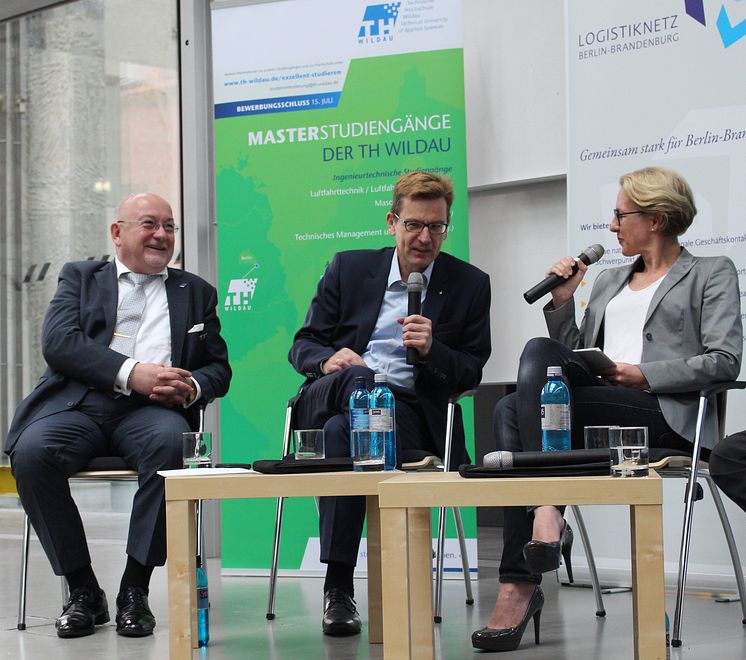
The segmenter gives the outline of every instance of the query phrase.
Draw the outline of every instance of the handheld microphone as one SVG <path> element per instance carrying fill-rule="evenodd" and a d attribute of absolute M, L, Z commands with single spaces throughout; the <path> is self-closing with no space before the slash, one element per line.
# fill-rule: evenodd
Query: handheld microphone
<path fill-rule="evenodd" d="M 490 468 L 513 468 L 513 452 L 504 450 L 499 450 L 485 454 L 483 461 L 483 467 Z"/>
<path fill-rule="evenodd" d="M 424 284 L 423 275 L 418 272 L 414 272 L 409 275 L 407 283 L 408 303 L 408 316 L 415 314 L 421 314 L 421 296 Z M 419 355 L 416 348 L 406 348 L 406 363 L 409 365 L 415 365 L 418 361 Z"/>
<path fill-rule="evenodd" d="M 533 468 L 537 469 L 549 467 L 580 465 L 595 462 L 604 462 L 609 460 L 609 453 L 607 449 L 578 450 L 564 451 L 538 451 L 516 452 L 501 450 L 490 452 L 484 455 L 482 466 L 486 468 L 500 469 L 523 468 Z"/>
<path fill-rule="evenodd" d="M 567 280 L 553 273 L 545 278 L 544 280 L 527 291 L 523 295 L 528 304 L 532 304 L 561 284 Z M 605 251 L 602 245 L 598 244 L 594 244 L 585 249 L 575 260 L 580 261 L 587 265 L 593 264 L 600 260 Z M 577 272 L 578 268 L 577 262 L 572 271 L 573 275 Z"/>

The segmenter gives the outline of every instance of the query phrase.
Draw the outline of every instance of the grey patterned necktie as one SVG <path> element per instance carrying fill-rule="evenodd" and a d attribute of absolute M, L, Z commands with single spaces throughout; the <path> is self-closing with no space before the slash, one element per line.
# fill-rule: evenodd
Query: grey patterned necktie
<path fill-rule="evenodd" d="M 141 323 L 146 301 L 144 286 L 147 282 L 159 277 L 160 274 L 151 275 L 132 273 L 124 273 L 121 277 L 134 284 L 133 288 L 124 296 L 118 309 L 115 329 L 110 348 L 129 357 L 133 357 L 134 353 L 135 340 Z"/>

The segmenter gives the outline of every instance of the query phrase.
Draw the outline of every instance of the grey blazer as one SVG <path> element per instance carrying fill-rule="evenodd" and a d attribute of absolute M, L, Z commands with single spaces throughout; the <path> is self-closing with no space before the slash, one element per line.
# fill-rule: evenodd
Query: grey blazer
<path fill-rule="evenodd" d="M 642 362 L 639 366 L 650 385 L 649 391 L 657 396 L 664 418 L 672 430 L 690 441 L 694 440 L 697 411 L 698 390 L 710 384 L 735 379 L 739 376 L 743 341 L 738 276 L 733 262 L 727 257 L 695 257 L 683 248 L 681 254 L 658 288 L 651 302 L 643 329 Z M 603 321 L 607 304 L 625 286 L 640 259 L 636 263 L 603 271 L 596 279 L 580 328 L 576 325 L 573 299 L 555 311 L 550 303 L 543 309 L 550 336 L 571 348 L 603 346 Z M 710 414 L 707 420 L 703 446 L 712 447 L 718 439 L 716 415 Z"/>

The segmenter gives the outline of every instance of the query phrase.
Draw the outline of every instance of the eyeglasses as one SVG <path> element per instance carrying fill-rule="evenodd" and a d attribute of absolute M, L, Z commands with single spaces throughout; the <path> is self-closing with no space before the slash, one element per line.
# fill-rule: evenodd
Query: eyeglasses
<path fill-rule="evenodd" d="M 622 212 L 618 209 L 616 207 L 613 211 L 614 216 L 619 224 L 621 225 L 622 218 L 626 216 L 637 214 L 646 214 L 649 212 L 644 211 Z"/>
<path fill-rule="evenodd" d="M 168 234 L 174 234 L 179 231 L 179 227 L 172 222 L 167 222 L 161 223 L 148 219 L 140 219 L 142 220 L 130 221 L 119 220 L 118 224 L 130 224 L 134 223 L 139 225 L 139 227 L 149 233 L 154 232 L 161 228 Z"/>
<path fill-rule="evenodd" d="M 442 222 L 426 223 L 416 220 L 405 220 L 401 218 L 395 213 L 392 214 L 404 224 L 406 231 L 419 234 L 424 228 L 427 228 L 431 235 L 442 235 L 446 233 L 449 223 Z"/>

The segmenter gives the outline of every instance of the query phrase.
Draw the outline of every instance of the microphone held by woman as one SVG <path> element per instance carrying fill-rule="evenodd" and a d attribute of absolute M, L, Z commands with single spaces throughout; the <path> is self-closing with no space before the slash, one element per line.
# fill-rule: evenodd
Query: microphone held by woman
<path fill-rule="evenodd" d="M 542 281 L 527 291 L 523 295 L 525 300 L 530 304 L 532 304 L 545 295 L 564 282 L 565 279 L 555 274 L 551 274 Z M 598 244 L 594 244 L 585 249 L 576 259 L 576 261 L 581 261 L 587 266 L 595 263 L 601 259 L 605 251 L 602 245 Z M 573 274 L 577 272 L 579 266 L 575 265 L 573 269 Z"/>

